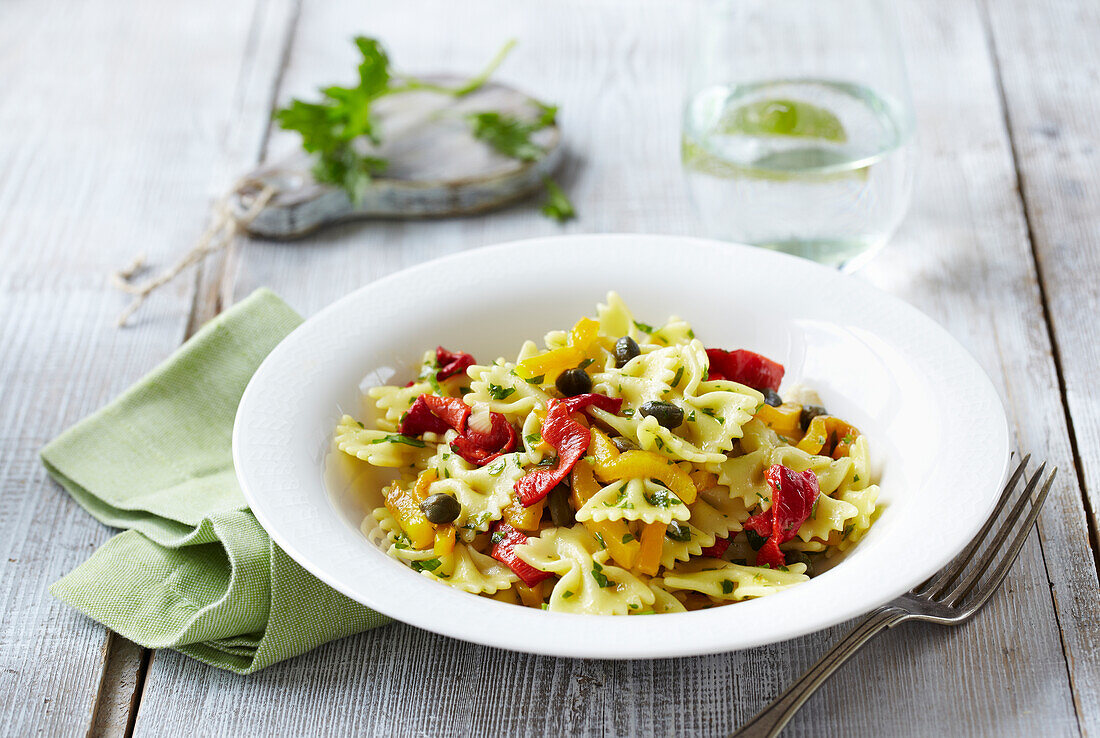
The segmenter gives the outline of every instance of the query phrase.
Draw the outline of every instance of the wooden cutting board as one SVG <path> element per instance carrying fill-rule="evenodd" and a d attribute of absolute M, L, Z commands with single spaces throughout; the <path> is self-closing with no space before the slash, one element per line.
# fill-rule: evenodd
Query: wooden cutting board
<path fill-rule="evenodd" d="M 263 237 L 289 239 L 299 237 L 331 223 L 363 218 L 424 218 L 471 214 L 497 208 L 537 191 L 562 158 L 561 132 L 556 124 L 533 133 L 532 140 L 546 152 L 534 161 L 524 162 L 503 155 L 473 136 L 466 115 L 489 110 L 535 120 L 541 111 L 536 101 L 518 90 L 491 81 L 461 98 L 435 92 L 419 91 L 384 97 L 374 104 L 383 143 L 363 150 L 388 160 L 387 170 L 373 180 L 360 202 L 354 203 L 342 189 L 316 182 L 311 173 L 312 159 L 302 151 L 274 164 L 266 164 L 251 172 L 230 198 L 230 208 L 238 218 L 243 217 L 265 185 L 274 186 L 277 192 L 247 226 L 247 232 Z M 439 74 L 425 79 L 443 85 L 461 85 L 462 79 Z"/>

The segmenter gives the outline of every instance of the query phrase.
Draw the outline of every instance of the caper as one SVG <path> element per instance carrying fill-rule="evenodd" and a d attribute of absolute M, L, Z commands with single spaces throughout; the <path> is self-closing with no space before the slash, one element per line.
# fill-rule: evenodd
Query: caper
<path fill-rule="evenodd" d="M 560 527 L 569 527 L 573 525 L 575 521 L 575 515 L 569 501 L 570 495 L 570 490 L 559 484 L 548 494 L 548 505 L 551 518 L 555 526 Z"/>
<path fill-rule="evenodd" d="M 620 453 L 633 450 L 637 450 L 639 447 L 635 443 L 628 439 L 620 436 L 616 436 L 611 439 L 612 443 Z"/>
<path fill-rule="evenodd" d="M 673 520 L 667 525 L 665 536 L 675 541 L 684 542 L 690 541 L 691 537 L 690 530 L 686 524 L 677 520 Z"/>
<path fill-rule="evenodd" d="M 808 405 L 802 408 L 800 416 L 800 423 L 803 430 L 806 430 L 813 419 L 821 415 L 827 415 L 827 411 L 824 407 L 813 405 Z"/>
<path fill-rule="evenodd" d="M 451 523 L 459 517 L 462 509 L 461 505 L 455 497 L 444 493 L 438 493 L 427 496 L 418 506 L 430 522 L 437 525 Z"/>
<path fill-rule="evenodd" d="M 639 414 L 643 416 L 651 416 L 657 419 L 658 424 L 667 429 L 671 430 L 680 426 L 684 420 L 684 413 L 682 409 L 672 403 L 663 401 L 654 400 L 644 403 L 638 410 Z"/>
<path fill-rule="evenodd" d="M 621 368 L 632 359 L 640 354 L 640 348 L 635 340 L 628 336 L 624 336 L 616 341 L 615 348 L 616 367 Z"/>
<path fill-rule="evenodd" d="M 568 397 L 587 393 L 591 391 L 592 387 L 592 381 L 588 374 L 581 368 L 577 367 L 562 372 L 557 378 L 555 382 L 555 386 L 562 395 Z"/>
<path fill-rule="evenodd" d="M 777 392 L 769 388 L 762 389 L 765 404 L 773 407 L 777 407 L 783 404 L 782 399 Z"/>
<path fill-rule="evenodd" d="M 811 558 L 804 552 L 800 551 L 784 551 L 786 564 L 803 563 L 809 568 L 812 562 Z"/>

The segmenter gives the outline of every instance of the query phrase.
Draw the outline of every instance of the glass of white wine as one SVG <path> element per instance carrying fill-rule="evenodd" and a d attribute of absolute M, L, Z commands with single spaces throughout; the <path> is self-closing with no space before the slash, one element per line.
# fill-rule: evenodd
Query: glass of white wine
<path fill-rule="evenodd" d="M 690 194 L 706 230 L 714 237 L 783 251 L 844 269 L 856 268 L 886 243 L 907 211 L 911 193 L 915 155 L 913 112 L 895 11 L 891 0 L 709 0 L 701 5 L 695 58 L 690 67 L 682 130 L 682 161 Z"/>

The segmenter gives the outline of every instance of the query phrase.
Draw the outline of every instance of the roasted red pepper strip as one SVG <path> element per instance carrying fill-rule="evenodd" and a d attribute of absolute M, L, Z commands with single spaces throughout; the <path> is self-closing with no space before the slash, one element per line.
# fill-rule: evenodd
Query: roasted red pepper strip
<path fill-rule="evenodd" d="M 467 420 L 471 410 L 460 398 L 447 398 L 423 393 L 415 401 L 401 422 L 399 432 L 404 435 L 417 436 L 427 432 L 442 434 L 452 428 L 461 434 L 465 429 Z"/>
<path fill-rule="evenodd" d="M 740 383 L 758 390 L 769 389 L 777 392 L 784 373 L 784 366 L 754 352 L 743 350 L 727 351 L 719 349 L 706 349 L 709 361 L 708 380 L 723 379 Z"/>
<path fill-rule="evenodd" d="M 730 542 L 729 538 L 716 538 L 715 543 L 711 546 L 702 548 L 702 555 L 706 557 L 716 558 L 720 558 L 730 546 Z"/>
<path fill-rule="evenodd" d="M 579 412 L 591 406 L 604 410 L 613 414 L 618 414 L 623 403 L 623 399 L 619 398 L 612 398 L 608 396 L 596 393 L 588 393 L 570 397 L 560 401 L 567 406 L 571 412 Z"/>
<path fill-rule="evenodd" d="M 482 432 L 467 424 L 465 430 L 451 442 L 451 448 L 468 462 L 480 466 L 488 464 L 503 454 L 515 449 L 517 441 L 517 435 L 513 427 L 501 413 L 491 413 L 491 430 L 487 433 Z"/>
<path fill-rule="evenodd" d="M 561 401 L 550 399 L 546 417 L 542 424 L 541 433 L 542 439 L 558 451 L 558 464 L 553 468 L 539 468 L 529 471 L 515 483 L 514 490 L 517 496 L 525 506 L 530 506 L 543 498 L 568 475 L 572 468 L 586 453 L 591 437 L 590 430 L 572 419 L 569 406 Z"/>
<path fill-rule="evenodd" d="M 498 521 L 493 527 L 491 556 L 497 560 L 507 565 L 528 587 L 533 587 L 553 574 L 537 569 L 521 559 L 514 550 L 515 546 L 528 543 L 528 536 L 502 521 Z"/>
<path fill-rule="evenodd" d="M 767 540 L 757 554 L 757 565 L 767 565 L 775 569 L 785 565 L 785 557 L 778 545 L 794 538 L 802 524 L 808 519 L 820 494 L 817 476 L 811 471 L 799 473 L 781 465 L 773 465 L 764 473 L 772 492 L 771 506 L 767 510 L 747 519 L 743 526 L 762 536 L 767 536 Z"/>
<path fill-rule="evenodd" d="M 464 371 L 470 366 L 476 363 L 475 359 L 472 355 L 462 352 L 452 352 L 448 351 L 439 345 L 436 350 L 436 356 L 437 362 L 440 367 L 436 374 L 437 381 L 442 381 L 448 378 Z"/>

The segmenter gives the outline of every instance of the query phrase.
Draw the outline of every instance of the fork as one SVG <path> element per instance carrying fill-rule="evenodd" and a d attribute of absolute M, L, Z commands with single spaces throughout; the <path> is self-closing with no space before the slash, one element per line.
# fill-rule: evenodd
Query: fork
<path fill-rule="evenodd" d="M 1024 486 L 1022 494 L 1016 495 L 1015 491 L 1030 459 L 1029 454 L 1019 464 L 1006 483 L 994 510 L 985 524 L 964 550 L 944 569 L 909 592 L 873 611 L 799 679 L 734 734 L 732 738 L 770 738 L 777 735 L 796 712 L 821 684 L 864 644 L 881 631 L 909 620 L 919 620 L 945 625 L 958 625 L 972 618 L 1001 584 L 1015 560 L 1035 522 L 1054 480 L 1056 468 L 1047 476 L 1037 497 L 1032 501 L 1032 495 L 1042 479 L 1046 468 L 1045 461 Z M 1007 548 L 1000 549 L 1013 531 L 1017 531 Z M 986 543 L 986 537 L 995 530 L 993 537 Z M 1004 514 L 1015 497 L 1010 512 Z"/>

